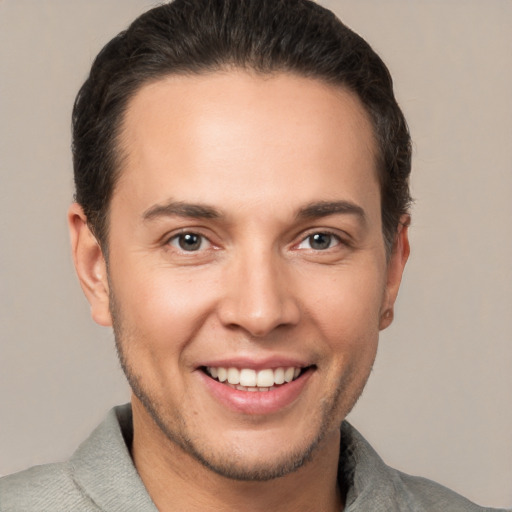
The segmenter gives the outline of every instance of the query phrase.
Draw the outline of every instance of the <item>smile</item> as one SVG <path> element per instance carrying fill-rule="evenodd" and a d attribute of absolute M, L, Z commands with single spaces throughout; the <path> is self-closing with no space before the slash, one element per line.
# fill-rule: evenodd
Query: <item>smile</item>
<path fill-rule="evenodd" d="M 241 361 L 237 367 L 234 363 L 230 364 L 225 362 L 223 366 L 206 365 L 198 367 L 198 375 L 216 401 L 234 412 L 246 415 L 264 415 L 273 414 L 291 406 L 303 393 L 308 386 L 317 369 L 316 365 L 266 367 L 263 365 L 258 368 L 250 367 Z"/>
<path fill-rule="evenodd" d="M 295 367 L 281 367 L 273 369 L 269 368 L 257 371 L 249 368 L 221 367 L 205 367 L 204 370 L 207 375 L 221 383 L 238 390 L 252 392 L 268 392 L 286 383 L 290 383 L 301 375 L 303 368 Z"/>

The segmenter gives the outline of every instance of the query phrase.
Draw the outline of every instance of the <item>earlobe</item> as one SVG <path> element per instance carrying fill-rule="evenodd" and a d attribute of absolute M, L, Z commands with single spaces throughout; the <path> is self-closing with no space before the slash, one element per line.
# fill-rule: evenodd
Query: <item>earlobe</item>
<path fill-rule="evenodd" d="M 403 215 L 400 219 L 388 264 L 387 273 L 387 279 L 384 298 L 381 310 L 379 329 L 382 330 L 386 328 L 392 323 L 394 316 L 394 306 L 400 285 L 404 269 L 410 253 L 410 247 L 408 237 L 408 229 L 410 222 L 410 215 Z"/>
<path fill-rule="evenodd" d="M 106 262 L 101 248 L 96 238 L 91 231 L 87 223 L 87 219 L 80 205 L 73 203 L 70 207 L 68 213 L 68 225 L 70 234 L 72 254 L 75 267 L 82 289 L 91 307 L 91 314 L 94 321 L 103 326 L 111 326 L 112 324 L 109 307 L 109 289 Z"/>
<path fill-rule="evenodd" d="M 392 323 L 394 316 L 394 306 L 383 311 L 380 318 L 379 329 L 382 330 L 386 328 Z"/>

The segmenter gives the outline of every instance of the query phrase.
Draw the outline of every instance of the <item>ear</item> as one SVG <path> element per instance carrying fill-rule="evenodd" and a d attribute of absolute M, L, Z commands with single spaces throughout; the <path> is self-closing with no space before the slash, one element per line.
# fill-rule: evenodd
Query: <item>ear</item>
<path fill-rule="evenodd" d="M 80 205 L 73 203 L 70 207 L 68 213 L 68 225 L 70 233 L 72 253 L 75 268 L 83 291 L 91 307 L 91 316 L 96 323 L 103 326 L 111 326 L 112 322 L 109 307 L 109 289 L 106 262 L 100 246 L 96 238 L 91 231 L 87 223 L 87 219 Z"/>
<path fill-rule="evenodd" d="M 408 229 L 410 222 L 410 215 L 403 215 L 400 219 L 393 244 L 392 251 L 388 263 L 387 274 L 387 278 L 380 318 L 379 329 L 382 330 L 386 328 L 392 323 L 394 316 L 394 306 L 400 285 L 404 269 L 410 253 L 410 249 L 408 237 Z"/>

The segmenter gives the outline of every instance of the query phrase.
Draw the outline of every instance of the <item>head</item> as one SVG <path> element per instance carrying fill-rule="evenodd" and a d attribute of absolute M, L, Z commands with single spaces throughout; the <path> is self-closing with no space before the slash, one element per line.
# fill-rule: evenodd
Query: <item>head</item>
<path fill-rule="evenodd" d="M 120 359 L 134 393 L 135 460 L 142 446 L 169 461 L 180 461 L 183 472 L 194 461 L 224 477 L 243 480 L 268 480 L 298 470 L 320 453 L 333 463 L 339 425 L 361 393 L 375 358 L 379 331 L 389 325 L 408 251 L 407 224 L 410 143 L 405 121 L 393 97 L 392 82 L 386 67 L 370 47 L 326 10 L 307 0 L 178 0 L 145 13 L 102 50 L 78 96 L 74 111 L 74 149 L 77 204 L 69 212 L 75 263 L 96 322 L 114 327 Z"/>
<path fill-rule="evenodd" d="M 250 70 L 265 75 L 286 72 L 317 79 L 353 92 L 359 99 L 370 116 L 377 148 L 376 163 L 380 185 L 382 224 L 385 244 L 389 253 L 401 217 L 408 212 L 410 201 L 408 181 L 411 167 L 411 143 L 406 121 L 394 97 L 391 75 L 382 60 L 362 38 L 343 24 L 331 12 L 309 0 L 205 0 L 189 1 L 177 0 L 148 11 L 133 22 L 131 26 L 108 43 L 96 58 L 89 75 L 76 98 L 73 114 L 73 147 L 76 200 L 83 208 L 91 228 L 107 255 L 108 249 L 109 206 L 122 168 L 123 153 L 119 139 L 124 115 L 130 100 L 142 86 L 169 75 L 196 75 L 235 68 Z"/>

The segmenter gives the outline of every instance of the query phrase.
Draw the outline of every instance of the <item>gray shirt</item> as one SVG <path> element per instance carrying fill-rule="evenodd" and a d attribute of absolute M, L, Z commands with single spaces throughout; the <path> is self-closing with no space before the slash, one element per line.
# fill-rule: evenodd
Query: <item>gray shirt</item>
<path fill-rule="evenodd" d="M 129 404 L 112 409 L 102 423 L 66 462 L 38 466 L 0 479 L 0 512 L 158 512 L 145 488 L 133 464 L 129 451 L 133 435 L 131 409 Z M 341 448 L 339 468 L 339 477 L 347 491 L 346 512 L 387 512 L 394 511 L 433 512 L 480 512 L 494 509 L 482 508 L 446 488 L 426 479 L 406 475 L 387 466 L 360 434 L 348 422 L 343 422 L 341 429 Z"/>

